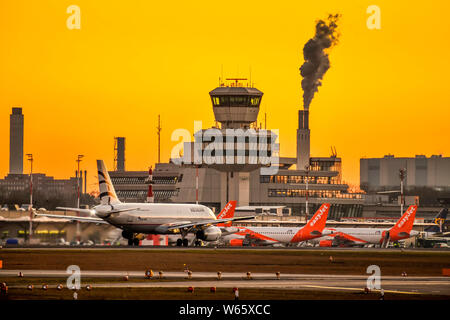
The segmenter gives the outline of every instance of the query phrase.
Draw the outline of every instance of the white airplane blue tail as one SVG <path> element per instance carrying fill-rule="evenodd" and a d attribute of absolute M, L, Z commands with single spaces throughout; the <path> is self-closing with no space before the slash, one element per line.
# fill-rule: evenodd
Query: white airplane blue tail
<path fill-rule="evenodd" d="M 100 194 L 99 197 L 102 205 L 112 205 L 121 203 L 117 196 L 109 175 L 103 160 L 97 160 L 98 173 L 99 185 L 99 190 Z"/>

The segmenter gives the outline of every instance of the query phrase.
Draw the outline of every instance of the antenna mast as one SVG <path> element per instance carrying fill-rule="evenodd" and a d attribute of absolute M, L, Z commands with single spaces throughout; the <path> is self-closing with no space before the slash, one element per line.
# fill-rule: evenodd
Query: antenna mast
<path fill-rule="evenodd" d="M 161 133 L 160 135 L 162 128 L 161 129 L 160 119 L 160 115 L 158 115 L 158 125 L 157 129 L 158 141 L 158 163 L 162 162 L 160 160 L 160 139 Z"/>

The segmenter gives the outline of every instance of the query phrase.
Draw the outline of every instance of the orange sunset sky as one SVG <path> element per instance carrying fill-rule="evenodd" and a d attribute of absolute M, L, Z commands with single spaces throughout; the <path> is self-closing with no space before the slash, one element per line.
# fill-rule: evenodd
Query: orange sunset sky
<path fill-rule="evenodd" d="M 343 178 L 348 183 L 359 184 L 359 158 L 364 157 L 381 157 L 388 153 L 400 156 L 450 154 L 450 98 L 448 82 L 450 71 L 449 48 L 450 24 L 449 19 L 450 1 L 326 1 L 149 1 L 52 0 L 31 1 L 0 1 L 0 178 L 9 171 L 9 117 L 12 107 L 21 106 L 25 115 L 24 153 L 32 153 L 35 158 L 33 172 L 43 172 L 57 178 L 66 178 L 74 174 L 77 154 L 85 154 L 81 169 L 89 171 L 88 190 L 96 189 L 96 159 L 104 159 L 108 167 L 112 169 L 114 136 L 126 136 L 126 170 L 145 170 L 157 161 L 157 115 L 162 114 L 162 160 L 167 161 L 176 142 L 170 141 L 171 132 L 179 127 L 193 131 L 193 120 L 203 120 L 204 129 L 213 125 L 213 114 L 208 92 L 217 87 L 222 65 L 225 77 L 248 77 L 251 67 L 254 86 L 264 92 L 259 121 L 268 113 L 268 128 L 280 129 L 281 156 L 296 155 L 297 110 L 302 106 L 301 77 L 298 70 L 303 62 L 302 46 L 314 35 L 315 21 L 332 13 L 340 13 L 340 42 L 330 53 L 331 65 L 310 107 L 311 156 L 329 156 L 334 145 L 343 161 Z M 79 5 L 81 12 L 81 30 L 69 30 L 66 25 L 68 5 Z M 369 30 L 366 25 L 368 5 L 378 5 L 381 10 L 381 30 Z M 29 172 L 29 164 L 24 159 L 24 173 Z"/>

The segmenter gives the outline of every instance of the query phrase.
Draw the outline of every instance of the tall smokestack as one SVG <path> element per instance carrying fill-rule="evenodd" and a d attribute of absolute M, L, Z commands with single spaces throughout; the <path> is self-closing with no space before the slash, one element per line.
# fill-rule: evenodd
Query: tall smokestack
<path fill-rule="evenodd" d="M 115 140 L 115 153 L 116 151 L 115 160 L 115 170 L 118 171 L 125 171 L 125 137 L 116 137 Z"/>
<path fill-rule="evenodd" d="M 306 166 L 309 166 L 310 160 L 310 140 L 309 117 L 309 110 L 299 110 L 298 117 L 299 122 L 297 132 L 297 170 L 304 170 Z"/>
<path fill-rule="evenodd" d="M 24 116 L 22 113 L 22 108 L 13 107 L 10 117 L 10 152 L 9 173 L 14 174 L 23 174 L 23 152 L 24 130 Z"/>

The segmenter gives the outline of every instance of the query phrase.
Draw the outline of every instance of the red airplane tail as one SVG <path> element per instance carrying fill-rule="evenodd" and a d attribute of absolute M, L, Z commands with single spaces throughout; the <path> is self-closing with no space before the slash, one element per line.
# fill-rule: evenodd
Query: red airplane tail
<path fill-rule="evenodd" d="M 237 201 L 235 200 L 230 200 L 225 206 L 217 216 L 216 218 L 219 219 L 233 218 L 234 216 L 235 210 L 237 203 Z M 217 224 L 217 226 L 222 227 L 227 227 L 231 226 L 232 222 L 231 220 L 230 222 L 222 223 Z"/>
<path fill-rule="evenodd" d="M 316 212 L 312 218 L 306 223 L 304 227 L 300 229 L 290 242 L 298 242 L 307 240 L 315 238 L 321 236 L 326 223 L 330 207 L 330 203 L 324 203 Z"/>
<path fill-rule="evenodd" d="M 415 205 L 411 205 L 405 212 L 402 216 L 396 223 L 389 231 L 389 236 L 391 240 L 396 240 L 408 237 L 412 229 L 415 218 L 415 217 L 417 210 L 417 206 Z"/>

